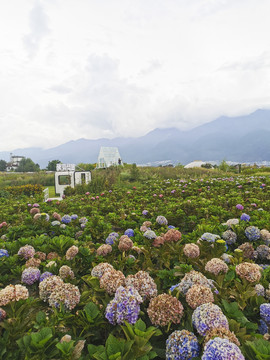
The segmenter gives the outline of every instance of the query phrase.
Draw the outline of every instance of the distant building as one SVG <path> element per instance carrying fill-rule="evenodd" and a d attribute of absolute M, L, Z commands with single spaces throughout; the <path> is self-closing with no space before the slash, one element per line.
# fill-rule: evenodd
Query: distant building
<path fill-rule="evenodd" d="M 12 152 L 10 155 L 10 160 L 7 164 L 7 165 L 6 171 L 13 171 L 17 169 L 20 163 L 25 157 L 23 156 L 12 155 Z"/>
<path fill-rule="evenodd" d="M 184 168 L 198 168 L 205 164 L 206 164 L 206 163 L 202 161 L 197 160 L 195 161 L 194 161 L 184 166 Z"/>
<path fill-rule="evenodd" d="M 100 150 L 99 154 L 96 168 L 107 168 L 111 166 L 114 166 L 123 165 L 123 164 L 119 151 L 117 147 L 101 147 Z"/>

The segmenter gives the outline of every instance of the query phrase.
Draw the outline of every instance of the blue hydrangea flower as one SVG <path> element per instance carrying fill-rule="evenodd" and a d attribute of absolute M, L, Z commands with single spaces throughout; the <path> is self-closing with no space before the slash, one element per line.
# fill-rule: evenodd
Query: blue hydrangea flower
<path fill-rule="evenodd" d="M 171 286 L 171 288 L 169 289 L 171 292 L 176 288 L 179 286 L 179 282 L 178 284 Z"/>
<path fill-rule="evenodd" d="M 38 268 L 32 267 L 28 267 L 30 268 L 26 268 L 22 273 L 21 279 L 22 283 L 24 283 L 28 285 L 32 285 L 33 283 L 38 281 L 40 277 L 40 271 Z"/>
<path fill-rule="evenodd" d="M 248 222 L 250 220 L 250 216 L 248 214 L 244 213 L 243 213 L 240 218 L 240 220 Z"/>
<path fill-rule="evenodd" d="M 205 346 L 203 355 L 202 356 L 202 360 L 229 360 L 234 359 L 241 360 L 245 360 L 245 359 L 238 346 L 227 339 L 224 339 L 217 337 L 215 339 L 209 340 Z"/>
<path fill-rule="evenodd" d="M 140 310 L 140 305 L 143 301 L 137 290 L 133 287 L 126 288 L 120 285 L 116 291 L 114 299 L 106 306 L 105 316 L 111 324 L 124 324 L 124 320 L 131 324 L 135 324 L 138 319 L 139 314 Z"/>
<path fill-rule="evenodd" d="M 78 217 L 78 215 L 76 214 L 72 214 L 71 216 L 71 220 L 76 220 Z"/>
<path fill-rule="evenodd" d="M 134 237 L 134 233 L 133 229 L 127 229 L 124 234 L 128 236 L 129 237 Z"/>
<path fill-rule="evenodd" d="M 268 333 L 268 327 L 266 323 L 264 322 L 266 321 L 260 320 L 259 323 L 258 329 L 260 334 L 263 335 L 267 333 Z"/>
<path fill-rule="evenodd" d="M 148 214 L 148 210 L 143 210 L 142 213 L 142 215 L 147 216 Z"/>
<path fill-rule="evenodd" d="M 61 223 L 67 224 L 71 222 L 71 216 L 67 215 L 64 215 L 61 220 L 63 222 Z"/>
<path fill-rule="evenodd" d="M 52 276 L 54 275 L 50 272 L 47 271 L 43 273 L 40 275 L 39 281 L 41 282 L 45 279 L 51 276 Z"/>
<path fill-rule="evenodd" d="M 171 225 L 169 225 L 168 228 L 171 229 L 175 229 L 175 226 Z"/>
<path fill-rule="evenodd" d="M 176 330 L 169 336 L 166 342 L 166 360 L 188 360 L 194 357 L 199 356 L 200 347 L 198 341 L 196 337 L 193 333 L 186 330 Z"/>
<path fill-rule="evenodd" d="M 270 324 L 270 303 L 265 303 L 260 305 L 260 315 L 262 319 L 266 324 Z"/>
<path fill-rule="evenodd" d="M 8 251 L 4 249 L 0 249 L 0 258 L 5 257 L 9 257 Z"/>
<path fill-rule="evenodd" d="M 260 239 L 261 236 L 260 231 L 257 227 L 253 226 L 250 226 L 245 229 L 245 234 L 249 241 L 255 241 L 259 239 Z"/>
<path fill-rule="evenodd" d="M 105 241 L 106 244 L 113 245 L 116 240 L 117 242 L 117 240 L 119 236 L 119 234 L 115 232 L 113 232 L 109 234 Z"/>

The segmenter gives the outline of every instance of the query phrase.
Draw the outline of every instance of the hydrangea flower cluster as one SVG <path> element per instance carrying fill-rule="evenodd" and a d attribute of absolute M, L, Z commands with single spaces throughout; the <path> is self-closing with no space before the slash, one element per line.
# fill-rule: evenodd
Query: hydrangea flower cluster
<path fill-rule="evenodd" d="M 134 230 L 132 229 L 127 229 L 124 233 L 124 235 L 127 235 L 129 237 L 134 237 L 135 233 L 134 235 Z"/>
<path fill-rule="evenodd" d="M 200 256 L 200 250 L 199 246 L 193 243 L 188 243 L 190 244 L 186 244 L 183 249 L 184 255 L 188 257 L 189 258 L 196 258 Z"/>
<path fill-rule="evenodd" d="M 133 286 L 139 293 L 143 300 L 149 299 L 154 297 L 157 296 L 157 286 L 153 279 L 152 278 L 147 272 L 143 271 L 139 271 L 134 275 L 128 275 L 125 282 L 126 286 Z"/>
<path fill-rule="evenodd" d="M 37 258 L 31 258 L 27 260 L 25 264 L 26 268 L 33 267 L 39 267 L 41 263 L 41 260 Z"/>
<path fill-rule="evenodd" d="M 156 221 L 159 225 L 163 226 L 166 225 L 164 226 L 168 225 L 168 223 L 167 219 L 163 216 L 159 215 L 158 217 L 157 215 Z"/>
<path fill-rule="evenodd" d="M 71 220 L 75 220 L 78 219 L 78 215 L 77 214 L 73 214 L 69 217 L 71 217 Z"/>
<path fill-rule="evenodd" d="M 237 274 L 240 278 L 245 279 L 250 282 L 256 282 L 260 280 L 261 276 L 261 269 L 259 265 L 251 263 L 245 262 L 238 264 L 235 269 Z"/>
<path fill-rule="evenodd" d="M 266 323 L 261 319 L 260 318 L 259 323 L 258 329 L 260 334 L 263 335 L 267 334 L 268 332 L 268 327 Z"/>
<path fill-rule="evenodd" d="M 31 285 L 36 282 L 39 281 L 40 275 L 40 271 L 38 268 L 34 267 L 27 267 L 22 273 L 21 279 L 22 283 L 24 283 L 28 285 Z"/>
<path fill-rule="evenodd" d="M 61 225 L 60 221 L 56 220 L 55 220 L 51 222 L 52 227 L 53 226 L 57 226 Z"/>
<path fill-rule="evenodd" d="M 256 254 L 252 244 L 247 242 L 243 244 L 238 247 L 238 249 L 242 250 L 243 254 L 243 256 L 249 259 L 254 259 Z"/>
<path fill-rule="evenodd" d="M 148 229 L 144 232 L 143 236 L 147 238 L 148 239 L 152 240 L 156 238 L 157 236 L 155 232 L 149 229 Z"/>
<path fill-rule="evenodd" d="M 112 252 L 112 248 L 111 245 L 105 244 L 102 245 L 98 248 L 96 252 L 97 252 L 97 255 L 101 256 L 105 256 Z"/>
<path fill-rule="evenodd" d="M 140 310 L 140 304 L 143 301 L 137 290 L 133 286 L 126 287 L 120 286 L 116 291 L 114 299 L 108 304 L 105 312 L 105 316 L 111 324 L 124 324 L 124 320 L 131 324 L 135 324 L 138 318 Z"/>
<path fill-rule="evenodd" d="M 79 303 L 80 299 L 80 292 L 77 286 L 67 283 L 62 283 L 61 285 L 56 287 L 51 293 L 48 300 L 50 306 L 58 308 L 60 307 L 60 303 L 64 303 L 63 304 L 66 310 L 72 310 Z"/>
<path fill-rule="evenodd" d="M 231 359 L 240 360 L 245 360 L 245 359 L 238 346 L 231 342 L 227 339 L 224 339 L 217 337 L 208 342 L 205 346 L 203 355 L 202 356 L 202 360 L 233 360 Z"/>
<path fill-rule="evenodd" d="M 248 222 L 250 220 L 250 216 L 248 214 L 244 213 L 240 216 L 240 220 Z"/>
<path fill-rule="evenodd" d="M 260 231 L 257 227 L 253 226 L 250 226 L 245 229 L 245 234 L 249 241 L 255 241 L 260 239 L 261 233 L 260 235 Z"/>
<path fill-rule="evenodd" d="M 193 333 L 186 330 L 176 330 L 169 336 L 166 342 L 166 360 L 189 360 L 194 357 L 198 357 L 200 349 L 198 341 L 196 337 Z"/>
<path fill-rule="evenodd" d="M 179 324 L 183 315 L 184 308 L 181 303 L 177 298 L 167 294 L 162 294 L 151 299 L 147 312 L 151 322 L 157 326 L 166 326 L 170 322 L 175 324 Z"/>
<path fill-rule="evenodd" d="M 103 274 L 107 271 L 111 271 L 114 270 L 113 266 L 111 264 L 104 262 L 106 263 L 101 263 L 97 265 L 93 268 L 91 272 L 91 276 L 101 278 Z"/>
<path fill-rule="evenodd" d="M 265 245 L 260 245 L 256 248 L 255 255 L 258 260 L 269 260 L 270 258 L 270 250 L 269 246 Z"/>
<path fill-rule="evenodd" d="M 70 267 L 66 265 L 64 265 L 60 267 L 59 272 L 59 277 L 60 275 L 61 279 L 64 279 L 69 278 L 74 279 L 74 273 Z"/>
<path fill-rule="evenodd" d="M 221 273 L 227 273 L 229 269 L 226 263 L 222 260 L 218 258 L 212 258 L 211 260 L 207 262 L 205 266 L 205 270 L 215 275 L 216 276 L 220 274 Z"/>
<path fill-rule="evenodd" d="M 125 278 L 124 274 L 120 271 L 114 270 L 113 268 L 113 270 L 105 272 L 100 279 L 100 287 L 105 289 L 105 290 L 109 295 L 113 295 L 116 291 L 119 286 L 124 286 L 125 284 Z"/>
<path fill-rule="evenodd" d="M 240 342 L 239 341 L 235 335 L 234 332 L 232 332 L 226 328 L 220 327 L 216 328 L 214 328 L 210 330 L 207 332 L 205 337 L 204 344 L 205 344 L 210 340 L 216 337 L 224 338 L 234 343 L 238 346 L 240 346 Z"/>
<path fill-rule="evenodd" d="M 69 260 L 73 260 L 78 253 L 79 250 L 77 246 L 74 245 L 72 246 L 67 250 L 66 255 L 66 259 Z"/>
<path fill-rule="evenodd" d="M 264 298 L 265 294 L 265 290 L 264 287 L 260 284 L 256 284 L 254 289 L 255 289 L 257 296 L 263 296 Z"/>
<path fill-rule="evenodd" d="M 63 222 L 61 223 L 68 224 L 71 222 L 71 216 L 66 214 L 66 215 L 63 216 L 61 220 Z"/>
<path fill-rule="evenodd" d="M 65 283 L 63 281 L 59 276 L 54 275 L 52 276 L 46 277 L 39 285 L 39 295 L 40 297 L 44 302 L 48 300 L 51 294 L 55 289 Z"/>
<path fill-rule="evenodd" d="M 237 239 L 237 234 L 231 230 L 228 230 L 222 233 L 222 237 L 226 242 L 227 245 L 231 245 L 235 243 Z"/>
<path fill-rule="evenodd" d="M 192 315 L 192 322 L 194 327 L 200 335 L 205 336 L 208 331 L 217 328 L 221 327 L 229 329 L 228 321 L 226 317 L 222 312 L 219 306 L 211 303 L 207 303 L 201 305 L 195 309 Z"/>
<path fill-rule="evenodd" d="M 270 303 L 265 303 L 260 305 L 260 315 L 262 320 L 268 325 L 270 325 Z"/>
<path fill-rule="evenodd" d="M 186 295 L 188 290 L 194 285 L 196 284 L 205 286 L 211 288 L 212 286 L 212 284 L 209 279 L 208 279 L 201 273 L 194 270 L 193 270 L 188 273 L 186 273 L 184 277 L 178 285 L 176 285 L 179 291 Z"/>
<path fill-rule="evenodd" d="M 54 275 L 50 272 L 47 271 L 43 273 L 40 275 L 40 277 L 39 281 L 41 282 L 47 278 L 51 276 L 52 276 Z"/>
<path fill-rule="evenodd" d="M 120 237 L 118 247 L 119 250 L 125 252 L 123 251 L 127 251 L 130 250 L 133 246 L 133 241 L 126 235 L 124 235 Z"/>
<path fill-rule="evenodd" d="M 200 237 L 200 241 L 201 240 L 213 243 L 214 242 L 218 239 L 220 239 L 220 236 L 218 235 L 206 232 L 207 233 L 205 233 Z"/>
<path fill-rule="evenodd" d="M 170 229 L 164 234 L 164 238 L 165 242 L 178 242 L 176 241 L 180 240 L 181 236 L 182 236 L 180 231 L 179 231 L 175 229 Z"/>
<path fill-rule="evenodd" d="M 159 247 L 164 244 L 165 241 L 163 236 L 157 236 L 153 241 L 152 245 L 155 247 Z"/>
<path fill-rule="evenodd" d="M 30 245 L 26 245 L 22 247 L 21 247 L 18 252 L 18 255 L 23 257 L 23 258 L 27 260 L 28 259 L 34 256 L 35 254 L 35 249 Z"/>
<path fill-rule="evenodd" d="M 142 215 L 147 216 L 149 212 L 147 211 L 149 210 L 143 210 L 142 213 Z"/>
<path fill-rule="evenodd" d="M 0 258 L 5 257 L 9 257 L 9 254 L 7 250 L 5 249 L 0 249 Z"/>
<path fill-rule="evenodd" d="M 203 304 L 207 303 L 214 302 L 214 297 L 212 292 L 210 288 L 197 284 L 195 284 L 188 290 L 186 296 L 186 300 L 189 306 L 193 309 L 194 309 Z"/>
<path fill-rule="evenodd" d="M 270 232 L 268 230 L 264 229 L 263 228 L 260 232 L 261 236 L 261 238 L 264 242 L 265 244 L 269 246 L 270 244 Z"/>
<path fill-rule="evenodd" d="M 12 301 L 26 300 L 29 296 L 29 294 L 28 290 L 25 286 L 21 285 L 9 285 L 4 288 L 5 289 L 0 290 L 0 306 L 4 306 L 11 302 Z"/>
<path fill-rule="evenodd" d="M 227 220 L 227 222 L 223 224 L 229 227 L 230 228 L 232 227 L 230 226 L 238 225 L 239 223 L 239 219 L 234 218 L 232 219 Z"/>

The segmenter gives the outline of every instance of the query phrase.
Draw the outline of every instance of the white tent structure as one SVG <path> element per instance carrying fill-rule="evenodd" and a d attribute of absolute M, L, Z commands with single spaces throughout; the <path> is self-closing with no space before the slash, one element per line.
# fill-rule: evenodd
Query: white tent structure
<path fill-rule="evenodd" d="M 184 168 L 196 168 L 200 167 L 205 164 L 205 162 L 196 160 L 197 161 L 194 161 L 184 166 Z"/>
<path fill-rule="evenodd" d="M 96 168 L 106 168 L 112 166 L 123 165 L 118 148 L 116 147 L 101 147 L 100 150 L 98 158 L 98 160 Z"/>

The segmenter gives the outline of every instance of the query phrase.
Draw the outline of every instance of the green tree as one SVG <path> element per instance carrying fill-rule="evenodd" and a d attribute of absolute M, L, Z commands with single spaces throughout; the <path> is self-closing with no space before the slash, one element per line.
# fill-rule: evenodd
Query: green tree
<path fill-rule="evenodd" d="M 204 163 L 206 164 L 202 164 L 201 167 L 208 169 L 211 169 L 212 167 L 213 166 L 209 163 Z"/>
<path fill-rule="evenodd" d="M 222 171 L 227 172 L 229 169 L 229 165 L 225 162 L 227 161 L 223 160 L 222 161 L 218 168 Z"/>
<path fill-rule="evenodd" d="M 18 172 L 36 172 L 40 170 L 40 166 L 39 165 L 34 163 L 30 158 L 26 158 L 21 160 L 18 167 L 15 171 Z"/>
<path fill-rule="evenodd" d="M 49 171 L 56 171 L 56 165 L 62 162 L 59 160 L 51 160 L 53 161 L 49 161 L 46 169 Z"/>
<path fill-rule="evenodd" d="M 0 160 L 0 171 L 5 171 L 7 166 L 7 162 L 4 160 Z"/>

